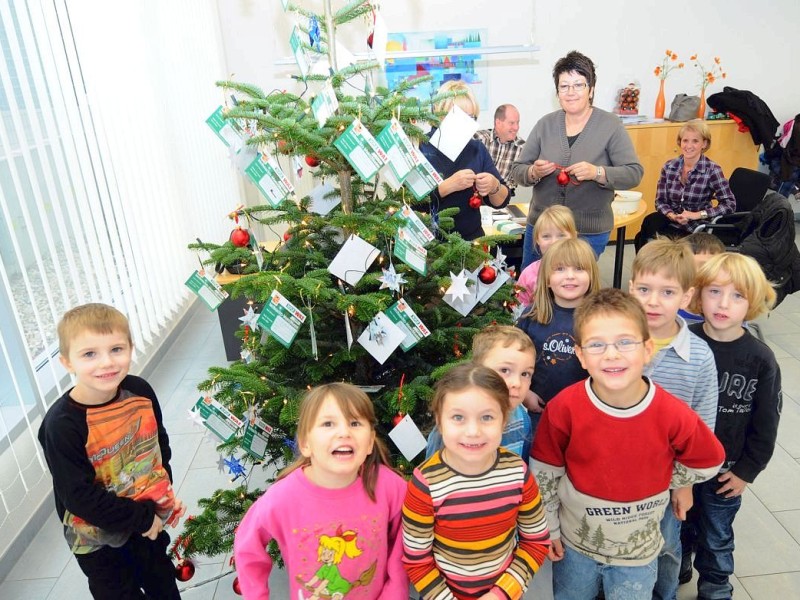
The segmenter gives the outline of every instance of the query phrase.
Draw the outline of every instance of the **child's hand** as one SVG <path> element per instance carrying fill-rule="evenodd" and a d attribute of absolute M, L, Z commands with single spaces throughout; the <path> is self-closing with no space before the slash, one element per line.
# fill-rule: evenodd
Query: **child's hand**
<path fill-rule="evenodd" d="M 142 536 L 154 541 L 163 528 L 163 523 L 159 516 L 154 514 L 154 519 L 152 524 L 150 528 L 147 532 L 142 533 Z"/>
<path fill-rule="evenodd" d="M 175 498 L 173 510 L 168 520 L 167 519 L 166 525 L 175 528 L 178 526 L 180 518 L 185 515 L 186 511 L 186 507 L 184 503 L 179 499 Z"/>
<path fill-rule="evenodd" d="M 747 486 L 747 482 L 738 477 L 729 471 L 719 476 L 717 480 L 721 485 L 715 494 L 724 494 L 724 498 L 731 498 L 741 496 Z"/>
<path fill-rule="evenodd" d="M 551 546 L 548 555 L 551 561 L 556 562 L 561 561 L 564 557 L 564 550 L 563 545 L 560 538 L 551 538 Z"/>
<path fill-rule="evenodd" d="M 687 513 L 693 505 L 693 500 L 692 485 L 672 490 L 672 497 L 671 501 L 673 513 L 678 520 L 685 521 Z"/>
<path fill-rule="evenodd" d="M 523 404 L 530 412 L 539 413 L 543 411 L 545 405 L 541 397 L 533 391 L 529 390 L 525 396 Z"/>

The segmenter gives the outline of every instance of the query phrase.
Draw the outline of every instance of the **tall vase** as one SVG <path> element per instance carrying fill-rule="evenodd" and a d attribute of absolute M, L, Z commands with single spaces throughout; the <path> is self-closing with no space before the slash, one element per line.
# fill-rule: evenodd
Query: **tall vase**
<path fill-rule="evenodd" d="M 703 119 L 705 115 L 706 105 L 705 92 L 705 88 L 703 87 L 700 93 L 700 102 L 697 114 L 697 118 Z"/>
<path fill-rule="evenodd" d="M 659 119 L 663 119 L 665 110 L 664 80 L 665 79 L 660 79 L 660 86 L 658 94 L 656 101 L 654 112 L 654 118 Z"/>

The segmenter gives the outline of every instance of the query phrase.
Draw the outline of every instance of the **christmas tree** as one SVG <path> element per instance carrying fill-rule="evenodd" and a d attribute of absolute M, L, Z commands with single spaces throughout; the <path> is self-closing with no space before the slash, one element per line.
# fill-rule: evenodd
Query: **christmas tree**
<path fill-rule="evenodd" d="M 358 0 L 325 17 L 295 9 L 308 23 L 303 35 L 302 51 L 328 61 L 328 75 L 303 74 L 306 89 L 318 90 L 313 99 L 283 91 L 266 93 L 252 85 L 229 81 L 217 82 L 233 100 L 220 117 L 242 135 L 243 143 L 231 152 L 251 152 L 241 164 L 246 171 L 251 158 L 274 171 L 280 160 L 297 164 L 301 156 L 319 181 L 335 183 L 327 193 L 298 199 L 286 187 L 264 205 L 237 208 L 230 215 L 237 223 L 230 240 L 220 245 L 200 241 L 189 248 L 210 253 L 207 264 L 226 265 L 243 276 L 225 287 L 232 296 L 252 300 L 254 311 L 242 317 L 243 359 L 227 367 L 213 367 L 199 389 L 216 404 L 242 419 L 242 428 L 218 446 L 232 475 L 244 475 L 240 487 L 217 491 L 201 501 L 202 512 L 189 518 L 174 547 L 178 556 L 217 555 L 232 550 L 233 533 L 247 508 L 262 494 L 267 477 L 257 464 L 279 468 L 293 460 L 295 427 L 300 399 L 309 387 L 342 380 L 364 387 L 374 402 L 382 438 L 407 414 L 424 434 L 433 423 L 427 407 L 437 375 L 468 355 L 473 335 L 493 323 L 510 323 L 513 293 L 498 245 L 512 240 L 511 236 L 492 236 L 470 243 L 451 231 L 456 209 L 442 210 L 435 221 L 413 208 L 427 206 L 427 192 L 436 184 L 416 149 L 401 146 L 405 136 L 417 144 L 426 137 L 423 125 L 439 123 L 442 117 L 431 110 L 446 94 L 423 101 L 405 95 L 419 80 L 405 82 L 392 91 L 370 83 L 378 62 L 349 64 L 337 70 L 332 50 L 334 29 L 372 12 L 371 3 Z M 399 154 L 407 160 L 407 175 L 387 164 L 376 174 L 365 177 L 371 162 L 357 159 L 345 139 L 362 143 L 373 162 L 381 154 L 363 143 L 362 134 L 387 144 L 382 157 Z M 262 249 L 248 230 L 254 221 L 267 226 L 289 224 L 283 243 L 270 252 Z M 397 468 L 406 473 L 424 456 L 405 457 L 386 439 Z M 326 214 L 319 214 L 318 205 L 333 197 L 342 201 Z M 399 322 L 403 340 L 399 347 L 395 322 Z M 253 436 L 263 443 L 256 452 Z"/>

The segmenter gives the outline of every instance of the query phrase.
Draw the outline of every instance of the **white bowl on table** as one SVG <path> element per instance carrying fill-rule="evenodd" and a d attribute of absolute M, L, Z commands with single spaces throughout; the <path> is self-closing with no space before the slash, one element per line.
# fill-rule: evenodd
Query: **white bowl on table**
<path fill-rule="evenodd" d="M 633 213 L 638 209 L 642 195 L 642 193 L 637 191 L 623 190 L 615 191 L 615 195 L 611 205 L 615 214 L 620 215 L 625 215 Z"/>

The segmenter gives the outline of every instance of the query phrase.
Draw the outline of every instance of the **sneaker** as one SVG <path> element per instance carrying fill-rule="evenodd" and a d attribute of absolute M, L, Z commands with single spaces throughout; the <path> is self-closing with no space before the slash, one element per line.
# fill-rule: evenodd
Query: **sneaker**
<path fill-rule="evenodd" d="M 691 553 L 685 553 L 682 557 L 678 580 L 680 585 L 687 583 L 691 581 L 693 575 L 692 562 L 692 557 Z"/>

